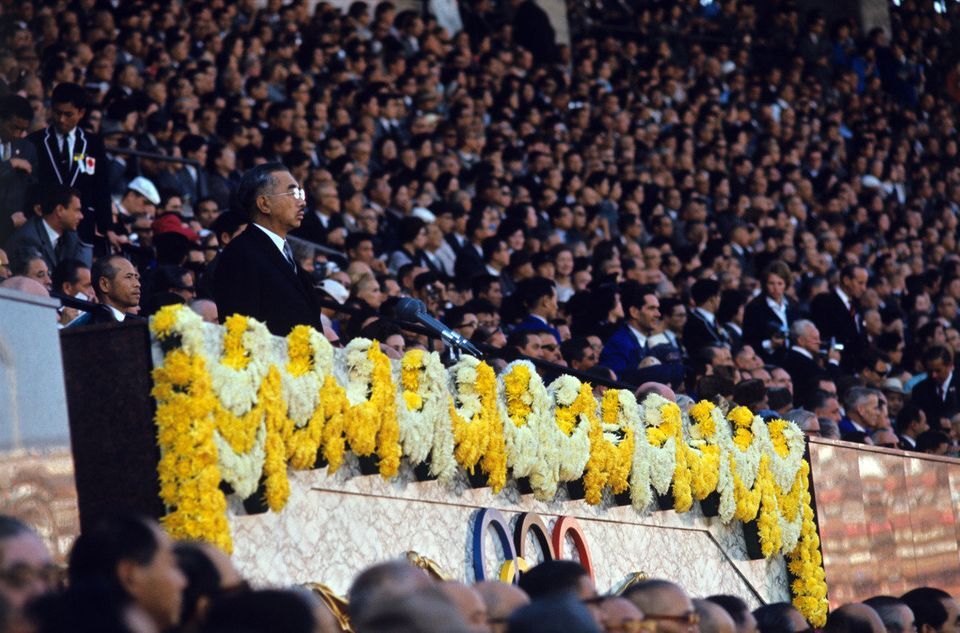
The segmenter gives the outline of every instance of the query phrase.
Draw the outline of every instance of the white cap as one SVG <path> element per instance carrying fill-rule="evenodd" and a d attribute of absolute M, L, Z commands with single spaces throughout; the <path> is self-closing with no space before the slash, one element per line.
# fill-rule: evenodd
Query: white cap
<path fill-rule="evenodd" d="M 411 215 L 420 219 L 429 224 L 436 220 L 436 216 L 429 209 L 422 207 L 417 206 L 412 209 Z"/>
<path fill-rule="evenodd" d="M 349 291 L 338 281 L 331 279 L 324 279 L 319 285 L 320 288 L 334 299 L 338 304 L 344 304 L 349 296 Z"/>
<path fill-rule="evenodd" d="M 127 186 L 127 190 L 132 190 L 142 195 L 154 205 L 159 205 L 161 201 L 159 193 L 154 184 L 148 179 L 142 176 L 138 176 L 131 181 Z"/>

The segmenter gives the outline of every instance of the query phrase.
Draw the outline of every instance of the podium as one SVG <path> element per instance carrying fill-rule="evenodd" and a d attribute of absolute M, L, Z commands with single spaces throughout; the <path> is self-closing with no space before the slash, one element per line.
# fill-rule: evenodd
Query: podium
<path fill-rule="evenodd" d="M 156 466 L 161 456 L 154 437 L 155 404 L 150 394 L 152 385 L 151 374 L 153 368 L 147 320 L 138 320 L 121 323 L 61 330 L 61 343 L 81 529 L 85 529 L 102 517 L 124 513 L 134 513 L 156 518 L 165 512 L 159 496 Z"/>

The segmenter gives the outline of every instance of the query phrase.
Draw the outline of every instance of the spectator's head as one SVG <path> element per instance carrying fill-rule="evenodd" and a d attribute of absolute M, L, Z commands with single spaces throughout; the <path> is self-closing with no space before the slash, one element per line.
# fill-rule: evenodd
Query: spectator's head
<path fill-rule="evenodd" d="M 519 330 L 511 333 L 507 340 L 507 346 L 514 349 L 519 353 L 532 358 L 542 359 L 541 340 L 540 335 L 538 331 L 530 330 Z"/>
<path fill-rule="evenodd" d="M 809 630 L 809 625 L 798 610 L 791 604 L 785 602 L 765 604 L 752 612 L 756 620 L 758 633 L 801 633 Z"/>
<path fill-rule="evenodd" d="M 227 593 L 248 590 L 247 586 L 234 567 L 229 557 L 214 546 L 198 542 L 180 542 L 173 545 L 177 564 L 187 581 L 182 598 L 180 623 L 184 629 L 196 628 L 204 618 L 212 602 Z"/>
<path fill-rule="evenodd" d="M 154 183 L 145 177 L 139 175 L 128 183 L 126 191 L 121 201 L 123 208 L 130 213 L 136 216 L 144 215 L 152 216 L 161 203 L 160 195 Z"/>
<path fill-rule="evenodd" d="M 716 313 L 720 305 L 720 283 L 714 279 L 706 278 L 697 280 L 693 285 L 691 289 L 691 296 L 696 306 L 706 310 L 712 313 Z"/>
<path fill-rule="evenodd" d="M 78 260 L 67 258 L 56 265 L 52 274 L 52 283 L 54 291 L 70 296 L 88 300 L 95 299 L 90 268 L 84 263 Z"/>
<path fill-rule="evenodd" d="M 138 306 L 140 301 L 140 276 L 136 269 L 128 259 L 119 255 L 108 255 L 95 261 L 91 270 L 92 283 L 99 302 L 125 313 Z"/>
<path fill-rule="evenodd" d="M 355 577 L 348 592 L 349 606 L 349 615 L 354 622 L 366 619 L 378 604 L 385 604 L 433 586 L 433 582 L 422 570 L 405 561 L 386 561 L 368 568 Z"/>
<path fill-rule="evenodd" d="M 114 594 L 118 599 L 127 598 L 133 601 L 146 612 L 160 630 L 176 625 L 181 617 L 182 594 L 186 586 L 186 578 L 177 566 L 172 541 L 156 523 L 139 517 L 121 517 L 103 520 L 78 536 L 70 555 L 69 574 L 71 586 L 98 584 Z"/>
<path fill-rule="evenodd" d="M 795 345 L 811 354 L 815 358 L 819 357 L 821 344 L 820 337 L 820 332 L 814 323 L 809 320 L 801 319 L 794 322 L 791 326 L 791 337 Z"/>
<path fill-rule="evenodd" d="M 824 633 L 885 633 L 885 626 L 876 612 L 870 607 L 861 603 L 851 603 L 832 610 L 828 616 L 826 625 L 823 629 Z"/>
<path fill-rule="evenodd" d="M 907 605 L 913 614 L 917 633 L 933 633 L 941 631 L 956 630 L 960 623 L 960 608 L 955 598 L 943 590 L 930 587 L 920 587 L 912 590 L 901 596 L 900 600 Z"/>
<path fill-rule="evenodd" d="M 68 134 L 76 128 L 85 115 L 88 102 L 87 93 L 83 87 L 74 83 L 61 83 L 54 88 L 51 97 L 51 118 L 56 129 L 59 134 Z"/>
<path fill-rule="evenodd" d="M 374 236 L 368 233 L 360 232 L 355 232 L 348 235 L 345 241 L 344 246 L 350 261 L 359 261 L 370 265 L 375 259 L 376 255 L 374 245 Z"/>
<path fill-rule="evenodd" d="M 707 600 L 716 604 L 723 608 L 732 617 L 736 629 L 736 633 L 756 633 L 757 627 L 755 618 L 747 605 L 741 598 L 731 595 L 714 595 L 707 598 Z"/>
<path fill-rule="evenodd" d="M 518 609 L 511 617 L 508 624 L 508 633 L 548 633 L 552 631 L 564 631 L 564 633 L 599 633 L 597 621 L 600 617 L 591 613 L 584 604 L 573 595 L 567 593 L 549 596 Z"/>
<path fill-rule="evenodd" d="M 13 260 L 11 270 L 14 277 L 24 277 L 34 281 L 43 286 L 48 293 L 53 290 L 50 270 L 46 262 L 40 254 L 33 249 L 22 251 L 16 252 Z"/>
<path fill-rule="evenodd" d="M 840 288 L 846 295 L 854 300 L 858 300 L 863 294 L 866 289 L 868 278 L 868 273 L 866 269 L 860 266 L 854 265 L 847 265 L 842 268 L 840 274 Z"/>
<path fill-rule="evenodd" d="M 593 580 L 582 566 L 577 562 L 565 560 L 554 560 L 540 563 L 521 576 L 519 584 L 520 588 L 535 602 L 560 593 L 570 593 L 582 600 L 594 599 L 597 594 Z"/>
<path fill-rule="evenodd" d="M 461 582 L 452 580 L 439 583 L 437 587 L 456 607 L 471 633 L 488 633 L 490 629 L 488 625 L 488 614 L 484 600 L 474 588 Z"/>
<path fill-rule="evenodd" d="M 556 288 L 554 282 L 542 277 L 534 277 L 521 283 L 517 291 L 521 294 L 524 305 L 530 314 L 535 314 L 548 321 L 556 317 L 558 308 Z"/>
<path fill-rule="evenodd" d="M 475 298 L 485 300 L 498 309 L 501 307 L 503 300 L 503 292 L 500 278 L 489 274 L 476 276 L 471 283 L 472 293 Z"/>
<path fill-rule="evenodd" d="M 530 599 L 523 590 L 515 585 L 497 581 L 483 581 L 472 586 L 480 596 L 486 607 L 491 633 L 505 633 L 507 629 L 507 622 L 512 614 L 520 608 L 530 603 Z"/>
<path fill-rule="evenodd" d="M 882 621 L 887 633 L 910 633 L 916 631 L 913 614 L 909 607 L 901 600 L 892 596 L 886 596 L 880 595 L 868 599 L 863 602 L 875 611 Z"/>
<path fill-rule="evenodd" d="M 908 402 L 902 408 L 896 416 L 895 425 L 897 433 L 903 436 L 908 436 L 915 440 L 923 433 L 929 430 L 929 425 L 924 411 L 916 403 Z"/>
<path fill-rule="evenodd" d="M 778 302 L 784 298 L 786 292 L 790 286 L 791 278 L 789 266 L 785 263 L 779 260 L 770 263 L 764 270 L 761 278 L 763 291 L 764 295 Z"/>
<path fill-rule="evenodd" d="M 209 610 L 203 630 L 209 633 L 234 633 L 238 631 L 249 633 L 269 633 L 280 631 L 287 633 L 315 633 L 317 622 L 310 604 L 304 597 L 290 590 L 272 589 L 244 592 L 226 596 L 214 602 Z"/>
<path fill-rule="evenodd" d="M 571 368 L 580 371 L 587 371 L 597 364 L 598 360 L 598 356 L 586 338 L 582 337 L 573 337 L 561 343 L 561 349 L 562 357 Z"/>
<path fill-rule="evenodd" d="M 25 137 L 29 129 L 30 123 L 34 116 L 33 110 L 28 100 L 22 96 L 14 94 L 8 94 L 0 98 L 0 143 L 8 143 Z"/>
<path fill-rule="evenodd" d="M 34 530 L 20 520 L 8 515 L 0 515 L 0 600 L 6 603 L 11 610 L 11 619 L 16 623 L 22 614 L 21 611 L 27 602 L 32 599 L 54 589 L 57 584 L 57 569 L 45 544 Z"/>
<path fill-rule="evenodd" d="M 686 631 L 699 620 L 690 597 L 680 586 L 668 581 L 660 579 L 652 579 L 642 581 L 630 587 L 622 595 L 631 601 L 644 615 L 644 620 L 651 620 L 656 623 L 658 631 L 672 632 Z"/>
<path fill-rule="evenodd" d="M 266 163 L 254 167 L 243 174 L 237 190 L 238 207 L 250 220 L 284 237 L 291 231 L 299 227 L 304 214 L 305 198 L 303 190 L 286 167 L 279 163 Z"/>
<path fill-rule="evenodd" d="M 936 384 L 942 385 L 953 370 L 953 355 L 947 347 L 940 345 L 933 345 L 924 352 L 922 358 L 923 364 L 930 379 Z"/>
<path fill-rule="evenodd" d="M 874 390 L 862 387 L 854 387 L 848 391 L 844 399 L 844 409 L 850 419 L 868 430 L 879 428 L 880 416 L 879 400 L 877 394 Z"/>
<path fill-rule="evenodd" d="M 736 633 L 736 626 L 731 616 L 719 605 L 708 600 L 700 599 L 695 599 L 693 602 L 694 608 L 699 618 L 699 629 L 700 633 Z"/>
<path fill-rule="evenodd" d="M 950 438 L 946 433 L 936 430 L 927 430 L 919 435 L 916 440 L 916 448 L 919 452 L 936 455 L 946 455 L 950 447 Z"/>
<path fill-rule="evenodd" d="M 627 281 L 620 285 L 621 301 L 626 320 L 635 328 L 645 335 L 651 335 L 660 321 L 660 304 L 656 294 L 652 287 L 645 287 L 634 281 Z"/>
<path fill-rule="evenodd" d="M 2 249 L 0 249 L 0 282 L 6 279 L 12 275 L 12 272 L 10 266 L 10 260 L 8 254 Z"/>
<path fill-rule="evenodd" d="M 246 227 L 249 221 L 244 215 L 232 210 L 228 210 L 218 215 L 209 228 L 217 237 L 218 242 L 221 248 L 226 247 L 229 242 L 243 231 Z"/>

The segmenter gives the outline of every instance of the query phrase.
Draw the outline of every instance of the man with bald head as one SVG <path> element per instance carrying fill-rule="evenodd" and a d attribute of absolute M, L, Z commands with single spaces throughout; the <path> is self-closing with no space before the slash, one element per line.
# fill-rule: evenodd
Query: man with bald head
<path fill-rule="evenodd" d="M 21 275 L 17 275 L 6 279 L 0 282 L 0 288 L 3 288 L 42 297 L 49 297 L 49 292 L 42 284 L 31 278 Z"/>
<path fill-rule="evenodd" d="M 696 625 L 699 619 L 689 595 L 677 584 L 661 579 L 648 579 L 640 582 L 630 587 L 623 595 L 644 613 L 645 619 L 655 621 L 657 633 L 686 633 L 699 630 Z"/>
<path fill-rule="evenodd" d="M 757 633 L 757 622 L 748 606 L 741 598 L 731 595 L 714 595 L 707 598 L 707 600 L 720 606 L 730 615 L 734 622 L 736 629 L 736 633 Z"/>
<path fill-rule="evenodd" d="M 644 614 L 628 599 L 618 596 L 612 596 L 604 599 L 600 606 L 600 620 L 604 631 L 610 633 L 633 630 L 637 624 L 644 621 Z"/>
<path fill-rule="evenodd" d="M 349 608 L 349 615 L 352 621 L 360 621 L 379 603 L 388 602 L 415 593 L 420 590 L 434 585 L 433 581 L 425 572 L 406 561 L 394 560 L 381 563 L 366 569 L 355 578 L 348 592 Z"/>
<path fill-rule="evenodd" d="M 915 629 L 915 621 L 913 613 L 909 607 L 901 600 L 892 596 L 879 595 L 868 599 L 863 602 L 876 612 L 885 626 L 887 633 L 912 633 Z"/>
<path fill-rule="evenodd" d="M 468 626 L 471 633 L 487 633 L 491 631 L 488 621 L 488 615 L 485 603 L 478 592 L 473 588 L 459 581 L 446 581 L 437 585 L 442 593 L 454 604 Z"/>
<path fill-rule="evenodd" d="M 823 633 L 859 633 L 869 629 L 871 633 L 885 633 L 886 629 L 878 614 L 870 607 L 862 603 L 851 603 L 840 607 L 830 612 L 826 625 L 823 629 Z"/>
<path fill-rule="evenodd" d="M 473 587 L 486 605 L 488 620 L 492 633 L 506 633 L 507 628 L 506 623 L 511 614 L 520 608 L 530 603 L 530 599 L 525 592 L 515 585 L 497 581 L 484 581 L 475 584 Z"/>
<path fill-rule="evenodd" d="M 699 617 L 699 629 L 701 633 L 736 633 L 736 627 L 732 617 L 728 614 L 724 608 L 708 600 L 696 599 L 693 602 L 695 611 Z"/>

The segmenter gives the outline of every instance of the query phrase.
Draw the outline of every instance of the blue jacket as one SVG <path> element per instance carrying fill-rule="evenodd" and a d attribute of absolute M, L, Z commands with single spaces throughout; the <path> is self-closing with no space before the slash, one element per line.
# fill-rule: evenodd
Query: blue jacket
<path fill-rule="evenodd" d="M 554 327 L 548 324 L 546 324 L 538 318 L 532 315 L 527 315 L 514 329 L 514 331 L 539 330 L 546 330 L 553 334 L 559 346 L 561 340 L 561 336 L 558 330 Z"/>
<path fill-rule="evenodd" d="M 599 363 L 614 371 L 619 378 L 628 372 L 636 370 L 642 359 L 648 355 L 648 351 L 642 347 L 628 325 L 625 324 L 618 328 L 605 344 L 600 354 Z"/>

